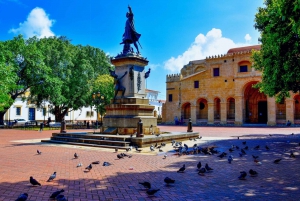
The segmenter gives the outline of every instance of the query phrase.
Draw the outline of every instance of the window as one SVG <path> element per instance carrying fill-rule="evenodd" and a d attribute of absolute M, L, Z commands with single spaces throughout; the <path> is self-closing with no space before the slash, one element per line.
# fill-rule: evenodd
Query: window
<path fill-rule="evenodd" d="M 247 65 L 242 65 L 244 66 L 240 66 L 240 72 L 248 72 Z"/>
<path fill-rule="evenodd" d="M 172 102 L 172 94 L 169 94 L 169 102 Z"/>
<path fill-rule="evenodd" d="M 86 117 L 90 117 L 90 111 L 86 111 Z"/>
<path fill-rule="evenodd" d="M 42 113 L 43 111 L 43 116 L 46 116 L 46 108 L 43 108 Z"/>
<path fill-rule="evenodd" d="M 65 116 L 69 116 L 68 113 L 68 111 L 65 115 Z"/>
<path fill-rule="evenodd" d="M 87 111 L 86 113 L 86 117 L 93 117 L 94 115 L 94 111 Z"/>
<path fill-rule="evenodd" d="M 91 117 L 95 116 L 94 115 L 94 111 L 91 111 L 90 114 Z"/>
<path fill-rule="evenodd" d="M 16 107 L 16 115 L 21 115 L 21 107 Z"/>
<path fill-rule="evenodd" d="M 213 76 L 215 77 L 219 76 L 219 68 L 213 68 Z"/>
<path fill-rule="evenodd" d="M 194 88 L 199 88 L 199 81 L 194 81 Z"/>

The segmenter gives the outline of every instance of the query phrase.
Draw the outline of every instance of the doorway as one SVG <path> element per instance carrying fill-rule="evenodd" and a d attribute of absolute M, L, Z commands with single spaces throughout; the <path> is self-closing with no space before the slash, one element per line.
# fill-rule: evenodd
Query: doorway
<path fill-rule="evenodd" d="M 267 107 L 267 101 L 259 101 L 258 104 L 258 123 L 265 123 L 263 124 L 267 123 L 268 117 L 267 110 L 268 112 Z"/>
<path fill-rule="evenodd" d="M 35 108 L 29 108 L 29 114 L 28 112 L 29 116 L 28 114 L 28 120 L 35 120 Z"/>

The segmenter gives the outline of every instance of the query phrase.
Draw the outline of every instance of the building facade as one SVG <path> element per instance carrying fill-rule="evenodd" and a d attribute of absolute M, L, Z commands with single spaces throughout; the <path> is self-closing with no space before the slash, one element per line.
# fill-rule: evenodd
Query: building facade
<path fill-rule="evenodd" d="M 254 69 L 251 62 L 252 50 L 259 50 L 261 45 L 250 46 L 230 49 L 226 54 L 207 57 L 206 59 L 193 61 L 190 62 L 182 68 L 180 74 L 167 75 L 166 80 L 166 90 L 167 98 L 166 102 L 163 106 L 163 122 L 168 123 L 174 123 L 174 117 L 183 118 L 186 122 L 190 118 L 194 124 L 233 124 L 237 125 L 248 124 L 267 124 L 271 126 L 278 124 L 284 124 L 289 120 L 292 124 L 296 123 L 300 123 L 300 98 L 299 94 L 290 93 L 290 97 L 277 104 L 274 97 L 269 97 L 262 93 L 260 93 L 258 89 L 251 87 L 255 84 L 261 81 L 261 72 Z"/>

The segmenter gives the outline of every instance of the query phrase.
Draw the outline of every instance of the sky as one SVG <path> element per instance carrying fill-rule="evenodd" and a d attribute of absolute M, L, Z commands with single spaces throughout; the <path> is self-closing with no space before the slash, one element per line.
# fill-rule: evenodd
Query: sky
<path fill-rule="evenodd" d="M 66 36 L 75 44 L 88 45 L 99 48 L 111 56 L 117 56 L 124 47 L 120 45 L 124 31 L 128 6 L 130 5 L 134 14 L 135 30 L 142 35 L 139 41 L 142 47 L 140 51 L 142 56 L 147 58 L 149 62 L 145 69 L 151 68 L 151 73 L 146 83 L 146 88 L 160 92 L 158 99 L 166 100 L 166 75 L 171 74 L 178 74 L 183 66 L 189 63 L 189 61 L 205 59 L 205 57 L 220 54 L 224 54 L 231 48 L 253 45 L 257 45 L 260 34 L 254 27 L 254 19 L 259 7 L 263 7 L 263 0 L 189 0 L 108 0 L 53 0 L 49 1 L 41 0 L 0 0 L 0 41 L 9 40 L 21 33 L 26 39 L 35 35 L 39 38 L 53 36 Z"/>

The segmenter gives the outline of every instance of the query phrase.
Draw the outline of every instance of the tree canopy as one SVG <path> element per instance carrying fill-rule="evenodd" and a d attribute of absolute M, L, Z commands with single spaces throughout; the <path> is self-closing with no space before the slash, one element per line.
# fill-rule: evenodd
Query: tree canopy
<path fill-rule="evenodd" d="M 74 46 L 70 42 L 66 37 L 51 37 L 40 39 L 38 46 L 41 49 L 45 56 L 44 64 L 51 69 L 44 80 L 41 80 L 41 84 L 30 88 L 31 94 L 30 98 L 40 105 L 47 99 L 53 107 L 52 112 L 55 116 L 56 121 L 61 121 L 70 109 L 75 110 L 91 104 L 90 99 L 92 95 L 94 82 L 97 77 L 102 74 L 108 74 L 111 65 L 109 61 L 109 57 L 102 51 L 100 49 L 89 46 L 84 46 L 80 45 Z"/>
<path fill-rule="evenodd" d="M 100 49 L 88 45 L 84 46 L 71 44 L 70 40 L 65 37 L 52 37 L 40 39 L 33 37 L 26 40 L 20 35 L 11 40 L 0 42 L 0 92 L 0 121 L 3 121 L 3 117 L 5 113 L 17 97 L 30 90 L 30 95 L 27 99 L 41 108 L 46 106 L 46 102 L 50 103 L 52 109 L 50 112 L 54 114 L 56 121 L 61 121 L 70 109 L 76 110 L 92 104 L 91 99 L 93 92 L 99 89 L 94 89 L 95 81 L 100 75 L 109 74 L 109 69 L 112 68 L 109 57 Z"/>
<path fill-rule="evenodd" d="M 260 91 L 272 97 L 275 96 L 278 102 L 285 97 L 289 97 L 289 91 L 298 92 L 300 89 L 300 16 L 300 1 L 296 0 L 264 0 L 265 7 L 258 8 L 258 12 L 255 16 L 255 28 L 261 32 L 261 51 L 253 51 L 253 64 L 255 68 L 262 71 L 262 82 L 257 84 L 256 87 L 260 88 Z"/>

